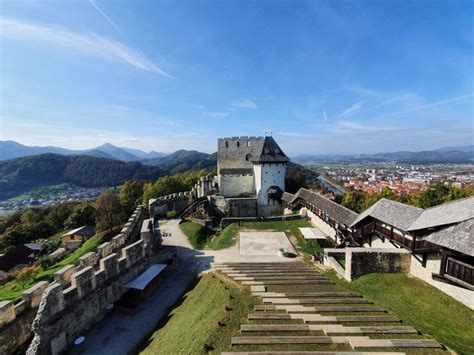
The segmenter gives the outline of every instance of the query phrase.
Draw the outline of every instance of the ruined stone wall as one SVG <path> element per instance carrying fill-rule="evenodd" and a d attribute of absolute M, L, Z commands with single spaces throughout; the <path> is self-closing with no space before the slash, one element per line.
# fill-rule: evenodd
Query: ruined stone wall
<path fill-rule="evenodd" d="M 139 240 L 121 249 L 109 248 L 105 245 L 100 251 L 102 255 L 94 255 L 98 260 L 97 264 L 84 267 L 79 270 L 71 265 L 55 274 L 55 282 L 48 286 L 42 295 L 37 314 L 32 326 L 34 337 L 26 354 L 57 354 L 65 350 L 80 335 L 106 314 L 108 305 L 115 303 L 127 290 L 122 286 L 137 277 L 152 263 L 158 262 L 166 263 L 170 256 L 170 249 L 159 248 L 159 237 L 153 233 L 153 227 L 150 220 L 145 220 L 142 225 Z"/>
<path fill-rule="evenodd" d="M 410 270 L 411 259 L 410 254 L 407 250 L 401 249 L 383 249 L 349 248 L 344 249 L 325 249 L 324 254 L 324 264 L 331 267 L 347 280 L 351 281 L 363 275 L 371 273 L 408 273 Z M 344 265 L 334 265 L 334 260 L 345 260 Z M 341 258 L 341 253 L 344 254 Z"/>
<path fill-rule="evenodd" d="M 90 268 L 94 270 L 100 270 L 102 260 L 113 253 L 121 254 L 127 248 L 126 245 L 132 243 L 138 238 L 144 215 L 143 206 L 139 206 L 134 212 L 117 236 L 113 237 L 111 241 L 102 244 L 97 248 L 97 252 L 91 252 L 86 254 L 79 258 L 76 266 L 72 265 L 67 265 L 54 274 L 54 281 L 51 285 L 46 281 L 39 282 L 27 290 L 23 292 L 22 299 L 18 304 L 11 301 L 4 301 L 0 302 L 0 354 L 8 354 L 13 352 L 33 337 L 32 326 L 33 321 L 37 315 L 38 306 L 45 290 L 52 285 L 58 284 L 62 287 L 69 287 L 74 274 L 78 273 L 82 270 Z"/>
<path fill-rule="evenodd" d="M 258 216 L 258 207 L 256 198 L 230 198 L 226 200 L 228 206 L 227 209 L 229 217 L 253 217 Z"/>

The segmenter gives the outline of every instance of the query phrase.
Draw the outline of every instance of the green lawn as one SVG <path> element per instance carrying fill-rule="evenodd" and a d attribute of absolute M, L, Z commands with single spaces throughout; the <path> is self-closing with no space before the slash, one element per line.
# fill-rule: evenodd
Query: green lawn
<path fill-rule="evenodd" d="M 189 222 L 184 222 L 179 225 L 181 230 L 187 237 L 194 249 L 201 250 L 205 248 L 209 240 L 214 232 L 211 230 L 197 223 Z"/>
<path fill-rule="evenodd" d="M 338 278 L 333 271 L 325 273 L 327 276 L 336 281 L 337 284 L 347 289 L 358 292 L 378 305 L 387 309 L 408 324 L 412 325 L 421 332 L 429 334 L 448 347 L 461 354 L 474 354 L 474 311 L 456 301 L 439 290 L 420 280 L 405 274 L 371 274 L 363 276 L 352 282 L 347 282 Z"/>
<path fill-rule="evenodd" d="M 238 226 L 234 222 L 226 227 L 220 232 L 213 237 L 207 246 L 209 249 L 216 250 L 224 249 L 232 246 L 236 243 L 237 239 L 237 234 L 239 230 Z"/>
<path fill-rule="evenodd" d="M 240 324 L 245 322 L 247 316 L 253 309 L 254 301 L 249 290 L 223 277 L 213 273 L 203 275 L 195 287 L 185 295 L 184 302 L 172 311 L 167 322 L 159 325 L 157 330 L 144 342 L 138 350 L 139 354 L 158 354 L 162 355 L 187 354 L 202 354 L 211 351 L 216 354 L 226 350 L 230 350 L 230 337 L 239 334 Z"/>
<path fill-rule="evenodd" d="M 0 287 L 0 300 L 13 300 L 15 301 L 21 299 L 22 292 L 32 286 L 37 282 L 45 280 L 46 281 L 52 281 L 54 273 L 63 267 L 69 264 L 75 264 L 78 259 L 85 254 L 92 251 L 95 251 L 99 245 L 103 243 L 108 238 L 106 233 L 102 232 L 86 241 L 83 245 L 64 259 L 38 274 L 36 279 L 24 286 L 21 285 L 14 279 L 1 286 Z"/>

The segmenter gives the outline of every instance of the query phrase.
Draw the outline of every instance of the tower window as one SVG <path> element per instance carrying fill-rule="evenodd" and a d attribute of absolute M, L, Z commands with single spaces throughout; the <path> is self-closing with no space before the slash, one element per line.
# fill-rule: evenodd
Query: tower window
<path fill-rule="evenodd" d="M 251 145 L 250 139 L 248 142 L 247 140 L 247 147 L 250 147 Z"/>
<path fill-rule="evenodd" d="M 251 157 L 251 154 L 246 154 L 246 158 L 245 156 L 246 161 L 250 161 Z"/>
<path fill-rule="evenodd" d="M 241 142 L 237 141 L 237 147 L 240 147 L 240 143 Z"/>
<path fill-rule="evenodd" d="M 225 145 L 225 147 L 228 148 L 228 142 L 226 140 Z"/>

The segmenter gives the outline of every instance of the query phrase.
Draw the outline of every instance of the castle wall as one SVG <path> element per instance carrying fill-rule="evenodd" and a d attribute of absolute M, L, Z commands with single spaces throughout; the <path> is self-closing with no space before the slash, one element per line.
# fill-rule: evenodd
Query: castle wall
<path fill-rule="evenodd" d="M 268 197 L 268 189 L 272 186 L 277 186 L 283 191 L 285 191 L 285 179 L 286 165 L 282 163 L 271 164 L 265 163 L 260 164 L 254 164 L 255 182 L 255 187 L 257 194 L 258 201 L 259 205 L 265 206 L 270 204 Z"/>
<path fill-rule="evenodd" d="M 241 175 L 220 175 L 219 191 L 223 196 L 228 197 L 236 197 L 241 196 L 244 194 L 255 195 L 255 183 L 254 176 L 249 174 L 245 175 L 239 174 Z"/>
<path fill-rule="evenodd" d="M 226 199 L 227 205 L 228 217 L 253 217 L 258 216 L 258 211 L 257 200 L 254 198 L 230 198 Z"/>
<path fill-rule="evenodd" d="M 132 215 L 117 236 L 113 237 L 111 241 L 102 244 L 98 247 L 97 253 L 93 252 L 88 253 L 79 258 L 77 266 L 67 265 L 54 273 L 54 282 L 41 281 L 22 293 L 22 301 L 16 304 L 11 301 L 0 302 L 0 354 L 7 354 L 12 353 L 33 337 L 33 320 L 38 317 L 40 303 L 48 288 L 57 285 L 68 295 L 79 292 L 77 285 L 79 275 L 84 275 L 84 270 L 94 270 L 92 275 L 85 272 L 95 286 L 108 278 L 105 271 L 111 255 L 127 253 L 126 243 L 131 244 L 138 237 L 143 218 L 143 209 L 140 205 Z M 148 248 L 151 252 L 153 244 L 151 238 L 142 238 L 138 243 L 149 245 Z M 128 257 L 122 258 L 122 266 L 127 265 Z M 57 321 L 67 328 L 67 324 L 62 324 L 60 320 Z M 70 323 L 74 326 L 74 318 Z M 44 354 L 51 353 L 45 350 Z M 79 280 L 79 289 L 81 285 Z"/>
<path fill-rule="evenodd" d="M 76 268 L 69 266 L 68 270 L 63 270 L 61 277 L 61 282 L 55 282 L 48 286 L 42 295 L 37 314 L 32 326 L 34 337 L 26 354 L 58 354 L 64 351 L 79 336 L 107 313 L 107 306 L 119 300 L 127 290 L 123 285 L 137 277 L 152 263 L 166 263 L 170 257 L 174 257 L 175 251 L 170 248 L 159 249 L 159 237 L 152 233 L 153 226 L 150 220 L 145 220 L 140 227 L 140 233 L 141 239 L 121 249 L 108 248 L 105 244 L 100 250 L 101 255 L 95 255 L 97 263 L 83 268 Z"/>

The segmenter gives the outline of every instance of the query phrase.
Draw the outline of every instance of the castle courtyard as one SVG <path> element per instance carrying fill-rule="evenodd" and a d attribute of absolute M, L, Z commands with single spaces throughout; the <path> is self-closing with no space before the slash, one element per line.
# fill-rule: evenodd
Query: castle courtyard
<path fill-rule="evenodd" d="M 257 231 L 247 231 L 245 232 L 240 232 L 239 243 L 240 255 L 253 255 L 257 256 L 266 255 L 264 256 L 278 255 L 278 249 L 284 248 L 291 253 L 295 253 L 295 252 L 285 233 L 281 232 Z"/>

